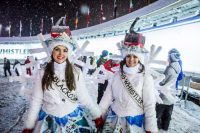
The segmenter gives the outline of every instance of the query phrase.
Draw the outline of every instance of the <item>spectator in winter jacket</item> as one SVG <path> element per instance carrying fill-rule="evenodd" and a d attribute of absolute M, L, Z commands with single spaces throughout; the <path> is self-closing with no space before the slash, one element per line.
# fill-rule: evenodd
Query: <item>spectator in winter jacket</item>
<path fill-rule="evenodd" d="M 20 64 L 21 65 L 19 61 L 16 59 L 15 60 L 15 61 L 13 65 L 13 69 L 15 70 L 17 76 L 20 76 L 19 72 L 17 68 Z"/>
<path fill-rule="evenodd" d="M 110 59 L 106 61 L 103 66 L 104 66 L 104 68 L 108 71 L 112 73 L 116 73 L 114 72 L 117 71 L 112 69 L 120 66 L 120 63 L 119 65 L 118 61 Z M 99 83 L 98 86 L 98 92 L 97 103 L 100 103 L 102 97 L 105 91 L 108 84 L 108 80 L 104 80 L 106 81 L 103 83 Z"/>
<path fill-rule="evenodd" d="M 99 103 L 107 86 L 108 82 L 106 79 L 104 83 L 98 83 L 98 92 L 97 103 Z M 107 50 L 103 50 L 101 55 L 100 56 L 100 57 L 97 61 L 97 67 L 101 67 L 99 66 L 104 65 L 107 60 L 105 57 L 108 55 L 108 51 Z M 101 74 L 101 71 L 100 72 Z"/>
<path fill-rule="evenodd" d="M 4 61 L 4 65 L 3 65 L 5 77 L 7 77 L 7 70 L 10 76 L 12 75 L 12 74 L 10 70 L 10 62 L 5 56 Z"/>
<path fill-rule="evenodd" d="M 26 74 L 30 75 L 31 77 L 32 74 L 31 67 L 26 67 Z M 24 63 L 25 65 L 31 63 L 30 59 L 29 61 L 29 56 L 27 56 L 27 58 Z"/>
<path fill-rule="evenodd" d="M 175 49 L 171 49 L 168 53 L 168 58 L 169 64 L 164 71 L 165 79 L 162 79 L 164 80 L 160 82 L 160 96 L 163 102 L 163 104 L 158 104 L 156 105 L 157 119 L 158 128 L 161 129 L 165 130 L 167 131 L 169 126 L 173 109 L 174 104 L 173 103 L 175 102 L 172 95 L 171 94 L 170 89 L 171 86 L 175 86 L 175 83 L 178 76 L 181 71 L 181 67 L 179 63 L 180 59 L 180 55 L 179 51 Z M 174 88 L 175 90 L 175 87 Z"/>
<path fill-rule="evenodd" d="M 111 59 L 110 59 L 106 61 L 104 65 L 104 68 L 109 71 L 113 73 L 116 72 L 111 68 L 119 67 L 120 65 L 118 62 L 118 61 Z"/>
<path fill-rule="evenodd" d="M 100 57 L 97 61 L 97 67 L 100 67 L 100 65 L 104 65 L 104 63 L 108 60 L 105 58 L 108 54 L 108 51 L 107 50 L 103 50 L 101 55 L 100 56 Z"/>

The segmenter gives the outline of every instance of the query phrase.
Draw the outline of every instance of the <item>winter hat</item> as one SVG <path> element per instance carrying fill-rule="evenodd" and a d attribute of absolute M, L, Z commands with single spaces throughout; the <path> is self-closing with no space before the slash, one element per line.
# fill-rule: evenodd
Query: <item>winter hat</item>
<path fill-rule="evenodd" d="M 168 55 L 171 62 L 176 62 L 180 60 L 180 54 L 178 50 L 174 48 L 172 49 L 168 52 Z"/>
<path fill-rule="evenodd" d="M 71 34 L 71 33 L 68 26 L 53 26 L 52 29 L 51 34 L 51 38 L 47 40 L 46 41 L 50 51 L 51 54 L 53 50 L 56 46 L 57 46 L 61 45 L 67 47 L 68 49 L 68 56 L 70 56 L 71 55 L 73 51 L 75 51 L 77 47 L 77 43 L 72 39 Z"/>
<path fill-rule="evenodd" d="M 110 52 L 109 55 L 110 56 L 112 56 L 114 54 Z"/>
<path fill-rule="evenodd" d="M 128 34 L 130 33 L 126 34 L 125 40 L 120 43 L 117 44 L 120 50 L 123 57 L 124 59 L 127 55 L 132 54 L 138 57 L 141 63 L 144 64 L 145 60 L 145 56 L 147 56 L 148 52 L 149 54 L 148 49 L 147 51 L 144 47 L 144 41 L 134 41 L 134 39 L 129 39 L 131 38 L 135 38 L 137 40 L 144 40 L 144 36 L 140 35 L 142 34 L 135 33 L 137 34 L 133 33 Z M 133 35 L 135 34 L 136 36 Z"/>
<path fill-rule="evenodd" d="M 103 50 L 101 55 L 102 57 L 106 57 L 108 55 L 108 51 L 107 50 Z"/>

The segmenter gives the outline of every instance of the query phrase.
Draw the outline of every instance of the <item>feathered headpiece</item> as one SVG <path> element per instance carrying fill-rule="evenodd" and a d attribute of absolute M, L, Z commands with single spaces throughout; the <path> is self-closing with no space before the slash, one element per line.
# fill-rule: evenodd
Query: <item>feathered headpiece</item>
<path fill-rule="evenodd" d="M 136 18 L 132 25 L 131 25 L 130 29 L 130 33 L 127 33 L 124 40 L 125 41 L 121 41 L 123 42 L 117 44 L 119 49 L 120 49 L 121 53 L 124 59 L 127 55 L 132 54 L 138 57 L 142 64 L 143 63 L 144 65 L 144 55 L 148 53 L 148 51 L 144 48 L 145 38 L 143 35 L 134 31 L 133 28 L 135 24 L 139 19 L 140 18 Z"/>

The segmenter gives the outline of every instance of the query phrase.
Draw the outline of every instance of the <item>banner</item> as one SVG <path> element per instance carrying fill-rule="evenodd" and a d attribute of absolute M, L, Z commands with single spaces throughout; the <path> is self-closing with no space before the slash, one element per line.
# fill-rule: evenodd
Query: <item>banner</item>
<path fill-rule="evenodd" d="M 7 57 L 9 59 L 24 59 L 28 56 L 29 56 L 33 55 L 39 59 L 43 58 L 47 56 L 45 52 L 38 53 L 34 54 L 31 54 L 31 50 L 39 48 L 43 48 L 42 47 L 41 43 L 30 43 L 28 44 L 0 44 L 0 59 L 4 59 L 2 58 Z"/>

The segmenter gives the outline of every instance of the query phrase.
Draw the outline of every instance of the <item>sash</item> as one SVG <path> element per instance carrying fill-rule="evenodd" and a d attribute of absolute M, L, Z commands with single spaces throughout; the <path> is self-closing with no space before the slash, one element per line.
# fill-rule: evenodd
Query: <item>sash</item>
<path fill-rule="evenodd" d="M 62 80 L 60 80 L 54 73 L 53 81 L 55 86 L 58 88 L 59 92 L 62 92 L 60 93 L 64 95 L 62 96 L 64 96 L 70 101 L 74 103 L 75 101 L 76 103 L 78 99 L 76 94 L 71 91 L 67 88 L 66 83 L 64 79 Z"/>
<path fill-rule="evenodd" d="M 142 108 L 143 108 L 143 100 L 142 99 L 136 91 L 130 82 L 127 77 L 124 73 L 120 73 L 122 74 L 120 75 L 123 85 L 126 89 L 128 93 L 134 101 L 136 101 L 137 104 Z"/>

